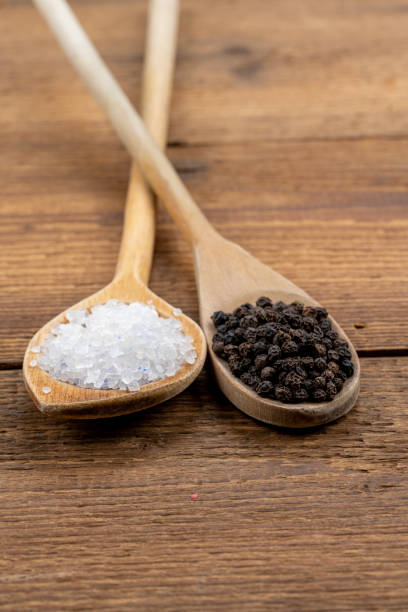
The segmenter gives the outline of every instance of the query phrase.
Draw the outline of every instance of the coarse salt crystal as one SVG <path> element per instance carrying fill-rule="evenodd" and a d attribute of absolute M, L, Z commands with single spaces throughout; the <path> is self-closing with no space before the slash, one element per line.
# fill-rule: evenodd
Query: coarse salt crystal
<path fill-rule="evenodd" d="M 176 316 L 180 316 L 182 314 L 182 310 L 178 308 L 174 308 L 176 309 L 173 309 L 173 315 Z"/>
<path fill-rule="evenodd" d="M 48 394 L 51 392 L 51 388 L 47 386 L 46 386 L 42 388 L 43 393 Z"/>
<path fill-rule="evenodd" d="M 35 360 L 31 360 L 29 363 L 29 364 L 31 367 L 35 367 L 37 364 L 38 363 L 37 360 L 33 359 Z"/>

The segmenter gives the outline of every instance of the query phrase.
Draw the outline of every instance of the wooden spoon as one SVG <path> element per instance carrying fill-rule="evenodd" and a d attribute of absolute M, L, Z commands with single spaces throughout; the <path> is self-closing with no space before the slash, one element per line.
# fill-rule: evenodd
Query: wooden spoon
<path fill-rule="evenodd" d="M 177 225 L 191 244 L 194 252 L 196 279 L 199 295 L 201 323 L 210 346 L 215 329 L 210 318 L 214 310 L 230 311 L 245 301 L 252 302 L 261 295 L 269 296 L 273 300 L 289 302 L 296 300 L 312 305 L 318 304 L 314 299 L 287 279 L 265 265 L 235 244 L 222 238 L 209 223 L 195 203 L 165 155 L 158 149 L 142 121 L 95 50 L 64 0 L 34 0 L 49 24 L 73 65 L 88 85 L 130 153 L 138 162 L 146 177 L 164 203 Z M 355 373 L 345 384 L 341 392 L 331 402 L 288 404 L 262 398 L 232 375 L 225 363 L 216 357 L 210 348 L 210 353 L 216 378 L 225 395 L 242 411 L 265 422 L 286 427 L 308 427 L 328 422 L 348 412 L 356 401 L 359 390 L 360 370 L 357 354 L 342 329 L 332 320 L 333 328 L 350 343 Z"/>
<path fill-rule="evenodd" d="M 26 385 L 35 403 L 44 414 L 84 419 L 115 416 L 140 410 L 164 401 L 185 389 L 201 371 L 206 355 L 206 342 L 200 327 L 185 315 L 177 316 L 185 333 L 192 337 L 198 356 L 193 365 L 185 364 L 174 376 L 143 386 L 138 391 L 104 390 L 86 389 L 58 381 L 38 367 L 31 367 L 30 362 L 36 359 L 37 354 L 32 352 L 33 347 L 39 345 L 56 323 L 65 322 L 67 313 L 63 312 L 45 325 L 32 339 L 26 351 L 23 368 Z M 108 286 L 78 303 L 72 308 L 87 308 L 104 303 L 113 298 L 126 302 L 136 301 L 145 303 L 151 300 L 159 313 L 166 317 L 174 316 L 172 306 L 151 292 L 146 285 L 149 277 L 153 251 L 155 227 L 155 205 L 151 193 L 135 162 L 132 167 L 125 212 L 125 220 L 121 247 L 115 277 Z M 160 147 L 165 148 L 171 88 L 176 47 L 179 0 L 151 0 L 142 90 L 142 106 L 144 119 Z M 44 394 L 44 387 L 52 390 Z"/>

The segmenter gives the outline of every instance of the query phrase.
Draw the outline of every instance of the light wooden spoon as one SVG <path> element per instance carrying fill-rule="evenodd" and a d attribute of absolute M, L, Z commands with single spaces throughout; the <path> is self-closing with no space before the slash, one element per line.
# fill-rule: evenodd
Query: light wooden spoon
<path fill-rule="evenodd" d="M 185 389 L 201 371 L 206 355 L 206 342 L 200 327 L 185 315 L 178 316 L 184 332 L 193 338 L 198 357 L 193 365 L 185 364 L 174 376 L 143 386 L 139 391 L 101 390 L 86 389 L 58 381 L 38 367 L 31 367 L 30 362 L 39 356 L 30 349 L 40 344 L 55 324 L 66 321 L 65 311 L 45 325 L 31 340 L 26 351 L 23 367 L 26 386 L 38 408 L 45 414 L 57 416 L 84 419 L 115 416 L 140 410 L 164 401 Z M 136 301 L 145 303 L 151 300 L 160 314 L 166 317 L 174 316 L 172 306 L 151 292 L 146 285 L 149 277 L 154 244 L 155 222 L 155 207 L 152 194 L 135 162 L 132 167 L 125 212 L 125 220 L 121 247 L 115 277 L 108 286 L 78 303 L 72 308 L 87 308 L 104 303 L 113 298 L 126 302 Z M 160 147 L 165 148 L 172 80 L 176 48 L 179 0 L 152 0 L 150 7 L 142 90 L 142 108 L 145 121 Z M 52 390 L 48 393 L 43 392 L 44 387 Z"/>
<path fill-rule="evenodd" d="M 196 279 L 199 295 L 201 323 L 210 346 L 215 329 L 209 316 L 216 310 L 230 311 L 244 302 L 252 302 L 262 295 L 289 303 L 295 300 L 311 305 L 318 304 L 314 299 L 287 279 L 265 265 L 235 244 L 222 238 L 209 223 L 195 203 L 165 155 L 157 147 L 140 118 L 95 50 L 64 0 L 34 0 L 64 49 L 69 59 L 88 85 L 130 153 L 138 162 L 146 177 L 164 203 L 177 225 L 191 244 L 194 252 Z M 232 375 L 225 363 L 216 357 L 210 348 L 210 353 L 216 378 L 225 395 L 242 411 L 265 422 L 281 426 L 298 428 L 312 426 L 328 422 L 348 412 L 356 401 L 359 390 L 360 370 L 357 354 L 342 329 L 332 320 L 333 327 L 351 345 L 354 374 L 345 384 L 341 392 L 331 402 L 288 404 L 262 398 Z"/>

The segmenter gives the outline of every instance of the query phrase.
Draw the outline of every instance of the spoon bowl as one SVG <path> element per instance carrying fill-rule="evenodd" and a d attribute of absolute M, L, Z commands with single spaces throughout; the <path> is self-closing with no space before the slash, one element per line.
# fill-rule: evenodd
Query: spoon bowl
<path fill-rule="evenodd" d="M 204 244 L 199 243 L 195 248 L 195 259 L 200 305 L 200 322 L 206 336 L 214 373 L 219 386 L 231 402 L 243 412 L 263 422 L 284 427 L 298 428 L 311 427 L 332 421 L 349 412 L 357 400 L 360 383 L 360 367 L 357 353 L 344 332 L 334 319 L 329 316 L 333 329 L 348 342 L 351 351 L 354 368 L 354 375 L 346 381 L 341 391 L 330 401 L 318 403 L 305 402 L 289 404 L 261 397 L 236 377 L 230 371 L 226 362 L 218 357 L 212 350 L 212 338 L 216 330 L 211 318 L 214 311 L 219 310 L 231 312 L 243 303 L 254 303 L 261 296 L 268 296 L 273 302 L 282 301 L 288 304 L 298 301 L 311 306 L 321 305 L 299 287 L 258 260 L 239 246 L 223 238 L 215 232 L 209 235 Z"/>
<path fill-rule="evenodd" d="M 206 355 L 206 342 L 201 329 L 193 320 L 183 314 L 176 317 L 181 323 L 184 333 L 192 337 L 197 356 L 193 364 L 184 364 L 174 375 L 143 386 L 138 391 L 130 391 L 114 389 L 98 390 L 84 388 L 57 380 L 37 366 L 31 367 L 29 363 L 39 355 L 32 352 L 32 347 L 40 345 L 56 324 L 67 322 L 66 310 L 50 321 L 37 332 L 29 343 L 24 357 L 23 370 L 26 387 L 38 409 L 46 415 L 64 418 L 87 419 L 113 417 L 141 410 L 165 401 L 183 391 L 197 377 L 203 366 Z M 160 315 L 167 318 L 173 316 L 173 307 L 150 291 L 142 282 L 134 279 L 121 278 L 113 281 L 106 287 L 76 304 L 72 309 L 83 308 L 89 309 L 98 304 L 103 304 L 112 299 L 117 299 L 125 303 L 136 302 L 146 303 L 151 301 Z M 49 387 L 51 392 L 43 393 L 43 387 Z"/>

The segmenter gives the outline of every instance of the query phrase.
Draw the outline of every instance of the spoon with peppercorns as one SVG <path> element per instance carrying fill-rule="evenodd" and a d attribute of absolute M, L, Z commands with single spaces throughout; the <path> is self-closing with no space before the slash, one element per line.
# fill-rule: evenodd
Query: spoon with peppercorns
<path fill-rule="evenodd" d="M 243 412 L 264 422 L 280 426 L 296 428 L 310 427 L 334 420 L 350 411 L 358 398 L 360 375 L 359 361 L 355 350 L 342 329 L 313 298 L 303 290 L 235 244 L 223 238 L 212 226 L 197 206 L 165 155 L 154 142 L 139 116 L 114 79 L 74 18 L 54 18 L 59 6 L 66 4 L 61 0 L 35 0 L 73 64 L 90 88 L 124 144 L 136 161 L 193 249 L 200 310 L 200 319 L 207 341 L 216 379 L 224 394 Z"/>

